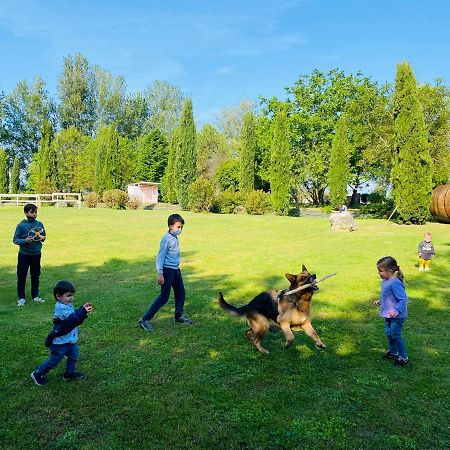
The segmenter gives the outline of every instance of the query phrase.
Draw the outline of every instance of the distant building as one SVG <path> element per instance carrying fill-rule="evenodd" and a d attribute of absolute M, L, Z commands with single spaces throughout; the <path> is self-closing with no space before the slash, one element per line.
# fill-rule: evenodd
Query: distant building
<path fill-rule="evenodd" d="M 158 187 L 160 183 L 148 182 L 140 181 L 140 182 L 129 184 L 127 188 L 128 193 L 130 200 L 138 202 L 142 204 L 154 204 L 158 203 Z"/>

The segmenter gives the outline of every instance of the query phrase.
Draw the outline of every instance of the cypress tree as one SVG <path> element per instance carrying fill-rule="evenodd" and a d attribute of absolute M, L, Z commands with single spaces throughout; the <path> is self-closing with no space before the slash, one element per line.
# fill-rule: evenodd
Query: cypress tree
<path fill-rule="evenodd" d="M 240 137 L 239 154 L 240 171 L 239 172 L 239 188 L 241 192 L 248 192 L 254 190 L 255 178 L 255 164 L 256 140 L 254 120 L 253 114 L 250 112 L 245 112 L 243 119 L 243 124 Z"/>
<path fill-rule="evenodd" d="M 5 150 L 4 149 L 0 149 L 0 193 L 6 193 L 8 192 L 9 182 L 9 172 L 8 161 L 9 159 L 7 154 Z"/>
<path fill-rule="evenodd" d="M 137 146 L 138 155 L 137 168 L 137 177 L 141 180 L 159 182 L 164 174 L 164 170 L 167 164 L 168 152 L 168 144 L 164 136 L 159 130 L 156 129 L 139 138 Z"/>
<path fill-rule="evenodd" d="M 37 182 L 36 188 L 38 192 L 45 193 L 50 193 L 57 190 L 58 182 L 58 166 L 57 155 L 54 147 L 52 144 L 52 140 L 53 136 L 51 123 L 46 119 L 43 124 L 41 138 L 38 151 L 39 155 L 39 163 L 36 184 Z"/>
<path fill-rule="evenodd" d="M 397 66 L 397 72 L 394 96 L 394 139 L 395 147 L 391 177 L 394 198 L 400 220 L 408 224 L 423 224 L 428 216 L 429 204 L 431 199 L 432 181 L 432 169 L 423 112 L 419 100 L 417 84 L 411 66 L 407 63 L 402 63 Z"/>
<path fill-rule="evenodd" d="M 107 148 L 109 144 L 109 127 L 103 126 L 98 133 L 94 142 L 95 148 L 95 177 L 94 188 L 97 193 L 102 194 L 106 188 L 105 179 L 105 160 L 106 156 Z"/>
<path fill-rule="evenodd" d="M 184 103 L 180 124 L 179 137 L 179 145 L 175 160 L 175 187 L 178 202 L 183 209 L 188 209 L 188 189 L 190 185 L 196 178 L 196 132 L 192 108 L 192 99 L 186 99 Z"/>
<path fill-rule="evenodd" d="M 13 193 L 18 193 L 20 188 L 20 164 L 17 155 L 14 159 L 14 160 L 11 173 L 10 188 L 10 193 L 15 194 Z"/>
<path fill-rule="evenodd" d="M 105 190 L 116 189 L 123 189 L 124 185 L 123 174 L 122 160 L 120 152 L 119 137 L 116 124 L 112 124 L 107 127 L 107 133 L 105 157 L 103 169 L 104 177 L 104 184 Z"/>
<path fill-rule="evenodd" d="M 161 189 L 164 200 L 170 203 L 177 203 L 177 196 L 175 188 L 175 164 L 176 156 L 178 152 L 179 144 L 179 128 L 176 128 L 173 133 L 171 139 L 168 156 L 167 164 L 161 185 Z"/>
<path fill-rule="evenodd" d="M 328 180 L 330 191 L 330 203 L 333 208 L 337 207 L 345 203 L 347 196 L 347 187 L 350 176 L 350 145 L 348 137 L 348 126 L 345 116 L 341 116 L 336 124 L 336 128 L 332 143 L 330 166 L 328 176 Z"/>
<path fill-rule="evenodd" d="M 292 162 L 290 153 L 289 136 L 289 128 L 287 112 L 288 105 L 281 105 L 276 113 L 272 140 L 271 144 L 270 165 L 270 178 L 271 200 L 275 212 L 281 215 L 287 214 L 289 210 L 290 198 L 290 186 L 291 168 Z"/>

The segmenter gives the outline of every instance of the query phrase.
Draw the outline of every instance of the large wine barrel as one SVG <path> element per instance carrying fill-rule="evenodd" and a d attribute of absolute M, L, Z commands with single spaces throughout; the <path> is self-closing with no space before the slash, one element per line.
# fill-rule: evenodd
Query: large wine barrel
<path fill-rule="evenodd" d="M 446 223 L 450 223 L 450 184 L 447 184 L 436 187 L 433 191 L 431 204 L 430 207 L 430 211 L 433 217 L 439 222 Z"/>

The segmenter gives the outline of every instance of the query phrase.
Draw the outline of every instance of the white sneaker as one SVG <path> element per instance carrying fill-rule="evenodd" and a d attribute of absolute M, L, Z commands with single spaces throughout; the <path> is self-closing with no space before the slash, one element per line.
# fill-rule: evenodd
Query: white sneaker
<path fill-rule="evenodd" d="M 417 270 L 421 271 L 425 270 L 421 267 Z"/>
<path fill-rule="evenodd" d="M 17 306 L 20 307 L 24 306 L 26 302 L 27 301 L 23 298 L 19 299 L 17 302 Z"/>
<path fill-rule="evenodd" d="M 33 297 L 33 301 L 39 303 L 44 303 L 45 301 L 45 300 L 39 297 L 35 297 L 34 299 Z"/>
<path fill-rule="evenodd" d="M 430 271 L 430 269 L 431 268 L 427 267 L 426 266 L 425 271 Z"/>

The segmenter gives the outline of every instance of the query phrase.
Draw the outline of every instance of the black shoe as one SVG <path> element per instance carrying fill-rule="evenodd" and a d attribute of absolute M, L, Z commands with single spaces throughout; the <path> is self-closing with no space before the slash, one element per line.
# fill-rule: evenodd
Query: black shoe
<path fill-rule="evenodd" d="M 389 351 L 382 355 L 382 360 L 396 360 L 398 357 L 398 355 L 393 354 L 393 353 Z"/>
<path fill-rule="evenodd" d="M 395 366 L 399 367 L 407 365 L 409 363 L 409 359 L 398 356 L 395 360 L 394 363 Z"/>
<path fill-rule="evenodd" d="M 140 320 L 139 318 L 139 323 L 140 327 L 147 331 L 152 331 L 153 329 L 153 325 L 149 320 L 145 320 L 141 318 Z"/>
<path fill-rule="evenodd" d="M 64 372 L 63 377 L 63 378 L 65 381 L 69 381 L 80 378 L 84 377 L 84 373 L 79 371 L 76 371 L 72 372 Z"/>
<path fill-rule="evenodd" d="M 48 378 L 47 380 L 46 375 L 41 374 L 36 371 L 33 371 L 30 376 L 35 383 L 40 386 L 46 385 L 48 382 Z"/>
<path fill-rule="evenodd" d="M 183 316 L 177 317 L 179 318 L 175 317 L 174 321 L 175 325 L 176 323 L 180 323 L 185 325 L 189 325 L 192 324 L 192 321 L 187 318 L 186 317 L 182 315 Z"/>

